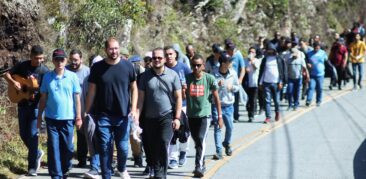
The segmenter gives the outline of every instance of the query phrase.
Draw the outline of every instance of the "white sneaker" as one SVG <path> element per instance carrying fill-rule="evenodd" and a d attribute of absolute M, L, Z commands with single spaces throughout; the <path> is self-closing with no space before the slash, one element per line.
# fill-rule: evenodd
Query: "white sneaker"
<path fill-rule="evenodd" d="M 130 179 L 130 176 L 128 172 L 127 173 L 127 169 L 126 168 L 124 172 L 119 172 L 121 179 Z"/>
<path fill-rule="evenodd" d="M 99 175 L 98 171 L 94 170 L 89 170 L 89 171 L 84 173 L 84 178 L 91 179 L 99 179 Z"/>
<path fill-rule="evenodd" d="M 39 170 L 41 166 L 41 161 L 44 154 L 43 150 L 39 150 L 39 151 L 36 162 L 36 171 L 40 171 Z"/>
<path fill-rule="evenodd" d="M 28 174 L 28 176 L 37 176 L 37 171 L 34 169 L 29 169 Z"/>

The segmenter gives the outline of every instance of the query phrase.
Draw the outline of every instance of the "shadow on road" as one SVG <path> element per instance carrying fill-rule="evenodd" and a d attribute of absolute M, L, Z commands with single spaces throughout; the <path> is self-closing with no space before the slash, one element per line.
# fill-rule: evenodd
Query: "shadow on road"
<path fill-rule="evenodd" d="M 353 164 L 353 168 L 354 178 L 357 179 L 365 179 L 366 177 L 366 140 L 363 141 L 363 142 L 357 150 L 354 157 Z"/>

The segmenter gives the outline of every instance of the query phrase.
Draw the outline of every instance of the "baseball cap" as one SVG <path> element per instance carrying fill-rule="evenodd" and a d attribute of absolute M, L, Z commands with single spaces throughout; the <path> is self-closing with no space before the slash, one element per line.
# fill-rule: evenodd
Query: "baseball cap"
<path fill-rule="evenodd" d="M 60 58 L 67 58 L 67 56 L 64 50 L 60 48 L 59 48 L 55 50 L 54 49 L 52 57 L 53 59 Z"/>

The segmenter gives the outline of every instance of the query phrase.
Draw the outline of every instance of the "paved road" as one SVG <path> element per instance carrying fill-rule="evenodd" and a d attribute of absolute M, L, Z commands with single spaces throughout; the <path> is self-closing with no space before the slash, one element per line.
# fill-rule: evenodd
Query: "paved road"
<path fill-rule="evenodd" d="M 269 178 L 267 179 L 278 178 L 366 178 L 366 112 L 365 107 L 366 95 L 365 90 L 360 90 L 352 92 L 349 88 L 342 91 L 335 90 L 331 91 L 327 90 L 328 81 L 326 81 L 324 87 L 324 103 L 319 107 L 314 106 L 301 108 L 297 111 L 285 111 L 287 107 L 283 104 L 282 120 L 280 122 L 263 125 L 264 115 L 258 116 L 253 123 L 246 123 L 247 118 L 243 106 L 241 106 L 241 122 L 234 124 L 234 131 L 232 144 L 234 151 L 232 157 L 226 157 L 222 160 L 216 161 L 211 160 L 212 156 L 215 152 L 213 137 L 213 129 L 211 129 L 207 140 L 208 148 L 206 154 L 206 159 L 207 170 L 205 178 Z M 194 157 L 193 142 L 191 142 L 191 149 L 189 152 L 187 164 L 183 167 L 168 171 L 168 178 L 191 178 L 194 164 Z M 132 168 L 133 162 L 129 160 L 127 164 L 132 178 L 142 178 L 141 174 L 144 168 Z M 71 172 L 71 178 L 82 178 L 83 174 L 87 169 L 74 168 Z M 43 168 L 40 174 L 37 178 L 50 178 L 47 175 L 47 169 Z"/>

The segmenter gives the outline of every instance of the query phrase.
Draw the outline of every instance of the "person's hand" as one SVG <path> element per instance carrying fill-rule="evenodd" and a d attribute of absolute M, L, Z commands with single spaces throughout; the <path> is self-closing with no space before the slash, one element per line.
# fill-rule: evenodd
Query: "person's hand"
<path fill-rule="evenodd" d="M 135 111 L 131 111 L 129 115 L 132 119 L 133 121 L 131 122 L 133 122 L 137 125 L 139 125 L 139 114 Z"/>
<path fill-rule="evenodd" d="M 312 65 L 309 63 L 307 64 L 308 68 L 312 68 Z"/>
<path fill-rule="evenodd" d="M 283 84 L 282 83 L 278 83 L 278 88 L 280 91 L 283 87 Z"/>
<path fill-rule="evenodd" d="M 75 120 L 75 124 L 78 131 L 79 129 L 80 131 L 82 124 L 81 116 L 77 116 Z"/>
<path fill-rule="evenodd" d="M 227 87 L 228 91 L 231 91 L 233 87 L 233 85 L 232 84 L 228 84 Z"/>
<path fill-rule="evenodd" d="M 180 122 L 179 119 L 174 119 L 172 123 L 173 130 L 179 130 L 180 126 Z"/>
<path fill-rule="evenodd" d="M 20 89 L 21 91 L 21 84 L 19 82 L 15 81 L 14 80 L 14 84 L 13 84 L 15 89 L 19 91 Z"/>
<path fill-rule="evenodd" d="M 221 114 L 219 117 L 218 115 L 218 124 L 220 129 L 222 129 L 223 125 L 223 119 Z"/>
<path fill-rule="evenodd" d="M 219 86 L 223 86 L 224 85 L 224 81 L 223 80 L 219 80 L 218 84 Z"/>

